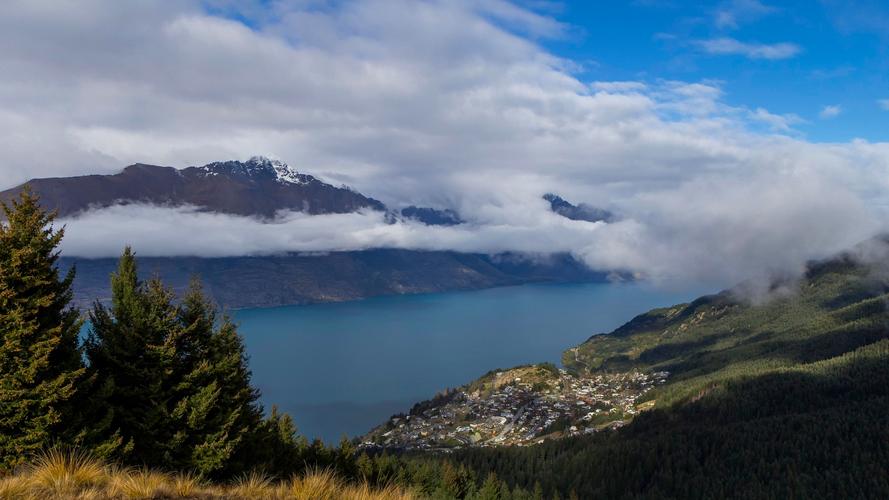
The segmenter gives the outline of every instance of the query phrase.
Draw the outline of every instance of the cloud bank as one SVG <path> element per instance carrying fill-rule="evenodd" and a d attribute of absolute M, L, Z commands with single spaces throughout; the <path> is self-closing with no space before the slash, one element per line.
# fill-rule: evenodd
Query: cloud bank
<path fill-rule="evenodd" d="M 373 213 L 310 218 L 284 213 L 276 225 L 179 209 L 116 207 L 69 220 L 65 252 L 72 255 L 115 255 L 129 242 L 143 255 L 215 255 L 356 249 L 378 246 L 475 251 L 570 251 L 596 268 L 620 268 L 655 276 L 711 277 L 732 280 L 776 268 L 798 268 L 804 260 L 842 249 L 884 228 L 889 182 L 889 145 L 862 141 L 838 144 L 810 143 L 792 129 L 799 117 L 727 105 L 719 81 L 679 82 L 652 78 L 636 81 L 583 81 L 580 64 L 548 53 L 540 40 L 567 36 L 571 29 L 544 13 L 503 0 L 358 0 L 350 2 L 151 2 L 15 0 L 0 5 L 0 92 L 0 184 L 6 188 L 34 177 L 113 172 L 135 161 L 181 167 L 266 153 L 335 184 L 345 183 L 394 207 L 410 204 L 454 208 L 471 223 L 453 228 L 430 228 L 409 224 L 386 225 Z M 547 192 L 618 211 L 625 219 L 607 226 L 564 220 L 548 212 L 539 195 Z M 763 45 L 722 38 L 700 42 L 707 52 L 775 60 L 795 56 L 800 49 L 790 44 Z"/>

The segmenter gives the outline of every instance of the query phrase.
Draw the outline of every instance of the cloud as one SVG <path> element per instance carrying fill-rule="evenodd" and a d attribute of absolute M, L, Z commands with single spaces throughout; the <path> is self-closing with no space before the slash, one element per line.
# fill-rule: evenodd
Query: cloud
<path fill-rule="evenodd" d="M 857 0 L 853 1 L 843 0 L 821 0 L 822 6 L 825 10 L 826 16 L 837 28 L 841 33 L 848 34 L 863 33 L 874 34 L 885 40 L 889 26 L 889 10 L 883 0 Z"/>
<path fill-rule="evenodd" d="M 70 255 L 116 255 L 123 244 L 133 243 L 142 255 L 209 255 L 369 248 L 373 246 L 480 251 L 570 251 L 596 268 L 633 270 L 653 277 L 705 277 L 728 281 L 777 266 L 797 268 L 803 260 L 853 244 L 881 228 L 889 198 L 889 144 L 863 142 L 824 144 L 806 142 L 791 130 L 798 117 L 729 105 L 721 82 L 661 80 L 585 82 L 576 75 L 577 63 L 554 56 L 539 43 L 540 38 L 565 36 L 566 27 L 535 10 L 500 1 L 357 0 L 350 2 L 237 2 L 221 0 L 168 3 L 85 0 L 76 6 L 43 0 L 0 2 L 0 171 L 4 188 L 34 177 L 115 172 L 129 163 L 144 162 L 180 167 L 265 153 L 336 184 L 345 183 L 392 206 L 411 204 L 456 208 L 470 224 L 449 228 L 384 223 L 375 213 L 312 217 L 284 213 L 276 225 L 176 208 L 114 207 L 69 220 L 64 252 Z M 567 220 L 551 214 L 539 196 L 549 191 L 624 214 L 622 222 L 602 226 Z M 800 52 L 794 44 L 757 45 L 724 38 L 714 50 L 773 60 Z"/>
<path fill-rule="evenodd" d="M 835 117 L 842 113 L 842 107 L 838 105 L 825 105 L 819 113 L 819 117 L 823 119 L 827 119 Z"/>
<path fill-rule="evenodd" d="M 397 248 L 490 253 L 519 252 L 533 255 L 568 251 L 595 269 L 630 271 L 651 280 L 670 283 L 684 281 L 717 283 L 722 286 L 742 280 L 801 271 L 806 261 L 845 249 L 871 235 L 881 226 L 857 195 L 846 189 L 838 189 L 828 176 L 812 176 L 790 171 L 761 172 L 756 179 L 719 176 L 691 181 L 677 188 L 637 195 L 625 219 L 611 224 L 574 221 L 553 214 L 541 198 L 501 197 L 498 203 L 471 210 L 470 222 L 457 226 L 428 226 L 408 221 L 391 224 L 378 212 L 311 216 L 296 212 L 282 212 L 273 224 L 256 219 L 203 212 L 194 208 L 129 205 L 96 210 L 61 222 L 67 229 L 62 252 L 66 254 L 93 257 L 116 256 L 125 245 L 132 245 L 144 256 L 224 256 L 360 250 L 372 248 Z"/>
<path fill-rule="evenodd" d="M 777 9 L 767 5 L 757 0 L 733 0 L 725 3 L 717 9 L 714 15 L 714 23 L 717 28 L 724 29 L 737 29 L 741 23 L 750 22 L 777 11 Z"/>
<path fill-rule="evenodd" d="M 881 99 L 877 101 L 878 105 L 883 109 L 889 111 L 889 99 Z"/>
<path fill-rule="evenodd" d="M 760 107 L 751 112 L 751 118 L 766 124 L 774 131 L 787 132 L 791 131 L 793 125 L 801 123 L 804 121 L 798 116 L 794 114 L 774 114 L 765 109 Z"/>
<path fill-rule="evenodd" d="M 753 43 L 742 42 L 733 38 L 725 37 L 698 41 L 695 43 L 700 49 L 709 54 L 718 55 L 740 55 L 752 59 L 778 60 L 791 58 L 799 54 L 802 49 L 796 44 L 787 42 L 771 44 Z"/>
<path fill-rule="evenodd" d="M 643 82 L 633 81 L 598 81 L 590 83 L 590 87 L 594 90 L 614 93 L 631 92 L 637 92 L 646 90 L 647 86 Z"/>

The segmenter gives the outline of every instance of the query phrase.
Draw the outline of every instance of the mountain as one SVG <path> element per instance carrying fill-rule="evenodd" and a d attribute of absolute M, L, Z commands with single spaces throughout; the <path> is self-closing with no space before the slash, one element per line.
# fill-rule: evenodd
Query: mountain
<path fill-rule="evenodd" d="M 310 175 L 299 173 L 283 162 L 260 157 L 254 157 L 245 162 L 235 161 L 215 162 L 203 166 L 180 169 L 142 164 L 129 165 L 121 173 L 110 175 L 91 175 L 63 178 L 34 179 L 26 183 L 40 196 L 44 208 L 57 209 L 62 217 L 76 214 L 91 208 L 124 203 L 144 203 L 169 206 L 193 205 L 207 211 L 237 215 L 270 218 L 279 210 L 295 210 L 315 214 L 352 212 L 363 209 L 385 210 L 383 203 L 346 188 L 332 186 Z M 24 185 L 0 192 L 0 200 L 6 201 L 16 196 Z"/>
<path fill-rule="evenodd" d="M 145 276 L 157 275 L 182 292 L 192 276 L 201 276 L 210 295 L 222 306 L 234 308 L 260 307 L 360 299 L 380 295 L 467 290 L 544 281 L 603 281 L 606 274 L 592 271 L 568 255 L 558 255 L 542 260 L 507 254 L 492 256 L 441 251 L 379 250 L 230 258 L 166 257 L 142 258 Z M 58 210 L 61 217 L 73 216 L 92 208 L 139 203 L 167 206 L 195 206 L 204 211 L 269 219 L 282 210 L 298 210 L 309 214 L 346 213 L 364 210 L 382 211 L 391 223 L 402 217 L 429 225 L 446 226 L 464 223 L 455 211 L 413 206 L 404 208 L 399 214 L 389 212 L 381 202 L 344 187 L 335 187 L 307 174 L 300 173 L 283 162 L 258 156 L 245 161 L 222 161 L 182 169 L 142 164 L 130 165 L 117 174 L 37 179 L 25 183 L 38 194 L 44 208 Z M 108 278 L 117 259 L 64 258 L 62 266 L 76 265 L 75 300 L 81 305 L 109 298 Z M 0 193 L 0 201 L 7 201 L 19 195 L 24 185 Z"/>
<path fill-rule="evenodd" d="M 401 429 L 440 415 L 463 415 L 456 437 L 462 428 L 499 439 L 510 436 L 531 417 L 539 405 L 556 397 L 543 415 L 550 423 L 534 447 L 462 447 L 438 459 L 472 470 L 478 478 L 494 473 L 511 486 L 531 491 L 538 482 L 544 491 L 572 492 L 580 498 L 882 498 L 889 496 L 889 329 L 889 253 L 883 240 L 867 243 L 882 248 L 877 258 L 862 262 L 857 251 L 812 264 L 799 282 L 776 284 L 768 296 L 751 299 L 745 286 L 683 304 L 646 312 L 609 334 L 597 335 L 563 354 L 564 372 L 547 365 L 498 370 L 465 387 L 414 407 L 410 422 L 403 417 L 378 431 L 380 440 L 406 435 Z M 484 433 L 496 420 L 473 421 L 493 406 L 509 429 Z M 464 405 L 480 410 L 463 412 Z"/>
<path fill-rule="evenodd" d="M 592 222 L 612 222 L 616 219 L 612 212 L 583 203 L 578 205 L 574 205 L 557 195 L 550 193 L 543 195 L 543 199 L 549 202 L 553 212 L 572 220 Z"/>
<path fill-rule="evenodd" d="M 185 290 L 192 275 L 201 277 L 207 293 L 220 305 L 231 308 L 261 307 L 352 300 L 384 295 L 469 290 L 536 282 L 606 281 L 606 274 L 592 271 L 569 255 L 554 255 L 546 259 L 528 260 L 519 255 L 504 254 L 493 256 L 452 252 L 380 249 L 352 252 L 334 252 L 322 254 L 216 258 L 182 257 L 140 257 L 140 270 L 145 278 L 157 276 L 179 293 Z M 76 265 L 75 302 L 82 307 L 97 299 L 104 301 L 110 297 L 109 275 L 116 269 L 117 259 L 90 259 L 65 257 L 60 260 L 60 268 L 66 269 Z"/>
<path fill-rule="evenodd" d="M 411 205 L 402 209 L 401 214 L 403 217 L 416 220 L 426 225 L 449 226 L 462 224 L 464 222 L 456 211 L 449 209 L 442 210 L 425 207 L 419 207 Z"/>

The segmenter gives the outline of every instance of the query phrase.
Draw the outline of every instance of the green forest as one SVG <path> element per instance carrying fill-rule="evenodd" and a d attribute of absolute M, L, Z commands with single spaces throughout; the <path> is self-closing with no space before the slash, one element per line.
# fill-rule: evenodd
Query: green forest
<path fill-rule="evenodd" d="M 3 209 L 7 220 L 0 224 L 0 472 L 9 475 L 50 449 L 75 448 L 109 463 L 191 474 L 212 482 L 228 482 L 252 472 L 279 480 L 311 470 L 330 470 L 345 481 L 407 488 L 421 498 L 889 498 L 889 288 L 879 258 L 865 263 L 851 254 L 812 264 L 803 279 L 773 286 L 766 298 L 750 298 L 736 290 L 641 315 L 609 335 L 596 336 L 565 354 L 564 365 L 577 375 L 636 370 L 669 371 L 668 382 L 645 395 L 655 405 L 618 430 L 545 442 L 537 446 L 466 449 L 446 454 L 362 453 L 347 439 L 335 448 L 301 438 L 291 417 L 259 405 L 259 393 L 251 384 L 247 355 L 236 326 L 205 296 L 197 279 L 181 298 L 157 279 L 140 281 L 135 251 L 125 248 L 111 280 L 112 299 L 82 312 L 71 307 L 73 270 L 59 269 L 58 259 L 65 228 L 54 228 L 54 214 L 43 211 L 36 196 L 27 191 Z"/>

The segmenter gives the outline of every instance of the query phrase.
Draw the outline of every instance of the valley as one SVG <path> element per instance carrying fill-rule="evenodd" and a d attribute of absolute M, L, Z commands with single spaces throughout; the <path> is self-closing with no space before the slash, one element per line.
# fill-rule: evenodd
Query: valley
<path fill-rule="evenodd" d="M 584 341 L 592 331 L 606 331 L 614 329 L 638 311 L 684 301 L 700 294 L 702 290 L 665 290 L 638 283 L 582 283 L 574 284 L 534 284 L 470 291 L 378 297 L 359 301 L 267 308 L 242 309 L 232 312 L 246 343 L 254 380 L 267 406 L 275 405 L 293 416 L 300 432 L 310 439 L 317 437 L 334 444 L 344 436 L 359 438 L 397 413 L 408 413 L 416 402 L 429 399 L 446 388 L 459 388 L 498 366 L 506 367 L 557 361 L 565 347 Z M 488 391 L 481 391 L 478 404 L 490 401 Z M 553 388 L 553 398 L 561 391 Z"/>

